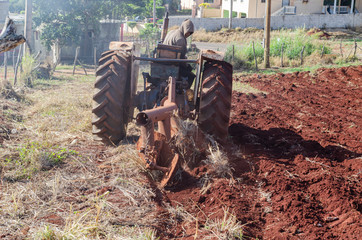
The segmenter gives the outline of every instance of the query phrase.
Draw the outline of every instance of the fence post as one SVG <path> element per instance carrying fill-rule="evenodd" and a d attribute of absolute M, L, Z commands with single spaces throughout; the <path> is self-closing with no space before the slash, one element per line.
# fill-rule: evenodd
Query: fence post
<path fill-rule="evenodd" d="M 94 62 L 95 72 L 97 69 L 97 58 L 96 60 L 97 49 L 98 48 L 94 47 Z"/>
<path fill-rule="evenodd" d="M 283 60 L 284 47 L 284 43 L 283 41 L 281 48 L 281 67 L 284 67 Z"/>
<path fill-rule="evenodd" d="M 342 44 L 342 39 L 340 42 L 340 49 L 341 57 L 343 58 Z"/>
<path fill-rule="evenodd" d="M 321 56 L 322 59 L 324 55 L 325 45 L 323 44 Z"/>
<path fill-rule="evenodd" d="M 17 78 L 18 68 L 20 64 L 20 62 L 22 58 L 23 50 L 22 51 L 23 45 L 21 45 L 19 49 L 18 54 L 17 61 L 15 66 L 14 81 L 14 86 L 16 86 L 17 82 Z"/>
<path fill-rule="evenodd" d="M 80 47 L 78 47 L 77 46 L 76 51 L 73 67 L 73 71 L 72 75 L 76 74 L 75 73 L 76 65 L 78 59 L 78 55 L 79 53 Z"/>
<path fill-rule="evenodd" d="M 16 48 L 14 48 L 12 52 L 12 63 L 14 72 L 15 74 L 15 52 Z"/>
<path fill-rule="evenodd" d="M 4 79 L 6 82 L 7 78 L 7 53 L 9 52 L 4 52 Z"/>
<path fill-rule="evenodd" d="M 234 54 L 235 52 L 234 45 L 232 45 L 232 62 L 234 62 Z"/>
<path fill-rule="evenodd" d="M 258 71 L 258 65 L 256 56 L 255 51 L 254 41 L 252 42 L 253 48 L 254 59 L 255 63 L 256 71 Z"/>
<path fill-rule="evenodd" d="M 303 65 L 303 54 L 305 47 L 306 46 L 303 46 L 301 52 L 300 56 L 301 60 L 301 65 Z"/>
<path fill-rule="evenodd" d="M 356 39 L 354 39 L 354 52 L 353 57 L 355 58 L 356 57 L 357 45 Z"/>

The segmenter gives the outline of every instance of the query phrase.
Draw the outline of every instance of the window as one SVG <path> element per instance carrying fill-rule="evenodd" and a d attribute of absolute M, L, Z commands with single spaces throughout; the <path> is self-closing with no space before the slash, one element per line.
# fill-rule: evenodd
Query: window
<path fill-rule="evenodd" d="M 214 3 L 214 0 L 204 0 L 204 3 Z"/>
<path fill-rule="evenodd" d="M 261 3 L 265 3 L 265 0 L 261 0 Z"/>

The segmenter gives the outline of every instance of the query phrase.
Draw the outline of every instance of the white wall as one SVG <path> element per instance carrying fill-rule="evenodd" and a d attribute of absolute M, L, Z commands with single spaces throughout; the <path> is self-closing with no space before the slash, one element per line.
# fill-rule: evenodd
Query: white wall
<path fill-rule="evenodd" d="M 271 16 L 271 25 L 272 29 L 289 28 L 293 29 L 301 27 L 310 28 L 341 28 L 358 27 L 362 27 L 362 12 L 357 14 L 353 14 L 319 15 L 312 14 L 308 15 L 275 16 Z M 220 29 L 224 27 L 228 27 L 229 18 L 193 18 L 191 19 L 195 26 L 195 30 L 202 29 L 211 31 Z M 239 27 L 243 28 L 252 27 L 263 29 L 264 27 L 264 18 L 233 18 L 233 28 Z M 169 27 L 176 25 L 180 25 L 185 18 L 170 18 L 169 23 Z"/>
<path fill-rule="evenodd" d="M 248 14 L 247 15 L 248 18 L 249 16 L 248 17 L 249 2 L 251 1 L 247 0 L 234 0 L 233 5 L 233 11 L 240 13 L 240 12 Z M 227 10 L 230 11 L 230 0 L 223 0 L 222 7 L 222 13 L 223 15 L 223 10 Z"/>
<path fill-rule="evenodd" d="M 7 15 L 8 17 L 9 11 L 9 2 L 7 1 L 0 1 L 0 23 L 4 23 L 6 18 Z M 0 30 L 1 32 L 1 28 Z"/>

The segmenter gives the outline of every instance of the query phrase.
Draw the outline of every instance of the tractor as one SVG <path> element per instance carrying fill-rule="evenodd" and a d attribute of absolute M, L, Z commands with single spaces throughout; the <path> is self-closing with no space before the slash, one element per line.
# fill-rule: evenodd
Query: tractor
<path fill-rule="evenodd" d="M 180 59 L 181 47 L 161 44 L 167 33 L 168 23 L 167 15 L 164 20 L 164 24 L 161 35 L 161 41 L 157 46 L 152 57 L 140 57 L 140 48 L 136 43 L 126 42 L 111 42 L 108 50 L 101 55 L 96 73 L 95 90 L 93 98 L 94 102 L 92 123 L 93 127 L 92 131 L 95 140 L 99 140 L 107 144 L 117 144 L 126 137 L 126 130 L 128 123 L 135 119 L 137 124 L 141 129 L 141 135 L 137 143 L 137 149 L 147 168 L 161 171 L 163 175 L 160 184 L 162 188 L 167 185 L 173 177 L 180 166 L 181 159 L 178 153 L 169 147 L 169 143 L 177 131 L 174 115 L 175 111 L 181 119 L 191 119 L 196 121 L 199 128 L 206 134 L 213 135 L 217 141 L 224 142 L 227 136 L 231 104 L 232 82 L 232 65 L 223 60 L 223 53 L 210 50 L 202 50 L 196 60 L 186 59 Z M 188 63 L 195 64 L 196 77 L 192 85 L 180 73 L 180 65 Z M 150 72 L 142 72 L 143 86 L 142 91 L 137 91 L 140 60 L 150 62 Z M 135 108 L 140 112 L 133 118 Z"/>

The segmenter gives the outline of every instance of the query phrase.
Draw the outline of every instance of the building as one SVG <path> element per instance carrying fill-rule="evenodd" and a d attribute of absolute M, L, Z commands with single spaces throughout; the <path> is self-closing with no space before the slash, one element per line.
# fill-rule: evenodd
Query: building
<path fill-rule="evenodd" d="M 5 21 L 5 19 L 9 12 L 9 7 L 10 5 L 9 0 L 0 0 L 0 23 L 6 22 Z"/>
<path fill-rule="evenodd" d="M 204 3 L 208 3 L 210 4 L 210 8 L 220 8 L 222 4 L 222 0 L 181 0 L 181 2 L 180 4 L 182 9 L 192 9 L 194 5 L 195 6 L 197 7 L 201 4 Z"/>
<path fill-rule="evenodd" d="M 324 5 L 324 0 L 271 0 L 271 11 L 272 15 L 295 15 L 308 14 L 327 14 L 327 6 Z M 233 0 L 233 8 L 234 16 L 238 17 L 257 18 L 262 18 L 265 16 L 265 12 L 266 0 Z M 335 3 L 337 14 L 340 8 L 341 12 L 339 13 L 351 13 L 351 7 L 353 7 L 356 12 L 361 12 L 362 0 L 351 0 L 350 6 L 341 6 L 339 9 L 338 0 L 334 0 L 334 5 Z M 224 14 L 228 14 L 230 9 L 230 0 L 223 0 L 222 5 L 222 9 L 224 17 L 228 17 Z M 329 7 L 329 10 L 333 15 L 334 7 L 333 5 Z"/>

